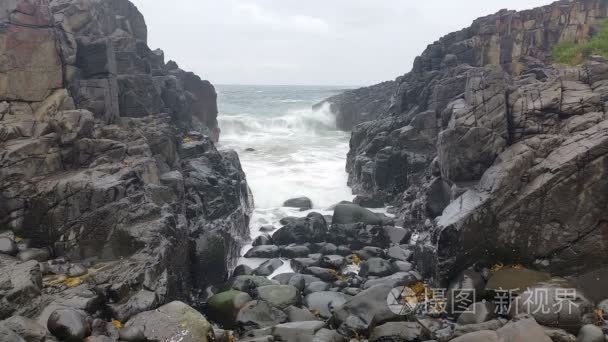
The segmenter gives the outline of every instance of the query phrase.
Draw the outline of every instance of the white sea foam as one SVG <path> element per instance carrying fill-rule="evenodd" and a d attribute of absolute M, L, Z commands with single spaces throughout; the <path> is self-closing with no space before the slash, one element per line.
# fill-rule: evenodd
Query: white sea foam
<path fill-rule="evenodd" d="M 348 144 L 349 134 L 336 129 L 335 117 L 326 105 L 318 110 L 304 109 L 301 103 L 289 100 L 299 97 L 277 97 L 281 100 L 265 100 L 260 93 L 245 103 L 239 103 L 238 112 L 218 116 L 218 121 L 221 129 L 220 148 L 231 148 L 239 152 L 240 159 L 255 200 L 256 207 L 250 223 L 252 240 L 260 235 L 259 228 L 264 225 L 273 225 L 280 228 L 279 219 L 288 216 L 304 216 L 308 213 L 282 207 L 282 203 L 288 199 L 303 196 L 309 197 L 313 203 L 314 211 L 329 214 L 325 209 L 343 200 L 349 200 L 353 198 L 351 191 L 347 186 L 347 175 L 344 168 Z M 266 259 L 250 259 L 241 258 L 238 262 L 254 268 L 258 266 Z M 285 264 L 271 276 L 292 271 L 289 262 L 285 259 Z M 272 103 L 286 106 L 284 111 L 278 112 Z M 310 108 L 319 98 L 309 100 L 306 106 Z M 234 96 L 235 101 L 242 99 L 243 89 L 238 89 L 240 97 Z M 243 253 L 252 247 L 248 245 L 243 248 Z"/>

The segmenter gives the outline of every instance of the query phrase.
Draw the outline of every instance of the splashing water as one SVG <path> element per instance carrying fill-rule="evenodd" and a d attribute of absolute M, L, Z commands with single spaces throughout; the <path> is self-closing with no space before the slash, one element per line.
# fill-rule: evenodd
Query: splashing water
<path fill-rule="evenodd" d="M 264 225 L 280 226 L 278 221 L 285 216 L 304 216 L 308 213 L 282 207 L 282 203 L 291 198 L 305 196 L 312 200 L 314 211 L 329 214 L 325 209 L 343 200 L 350 200 L 354 197 L 346 184 L 345 160 L 348 149 L 349 134 L 336 129 L 335 118 L 327 106 L 312 111 L 312 105 L 343 90 L 342 88 L 280 86 L 218 86 L 218 100 L 221 113 L 218 119 L 221 130 L 220 148 L 231 148 L 238 152 L 250 187 L 253 193 L 256 207 L 251 222 L 252 239 L 260 235 L 259 228 Z M 241 259 L 241 263 L 254 267 L 262 263 L 262 259 Z M 274 274 L 291 271 L 287 263 Z"/>

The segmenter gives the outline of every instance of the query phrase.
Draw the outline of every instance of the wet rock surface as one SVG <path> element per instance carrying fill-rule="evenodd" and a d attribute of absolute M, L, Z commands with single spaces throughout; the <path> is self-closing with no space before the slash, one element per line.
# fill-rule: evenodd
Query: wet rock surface
<path fill-rule="evenodd" d="M 607 260 L 605 216 L 605 144 L 608 131 L 606 121 L 606 100 L 607 60 L 593 55 L 576 66 L 552 64 L 552 49 L 558 42 L 586 40 L 597 32 L 608 15 L 607 5 L 603 0 L 559 2 L 521 12 L 506 10 L 475 20 L 470 27 L 449 34 L 430 45 L 414 62 L 413 69 L 393 82 L 347 92 L 329 99 L 339 120 L 360 123 L 352 128 L 347 164 L 349 183 L 362 202 L 384 202 L 393 206 L 398 225 L 412 229 L 418 237 L 415 258 L 423 275 L 445 285 L 460 272 L 484 257 L 490 263 L 522 264 L 560 276 L 582 277 L 604 267 Z M 370 107 L 373 111 L 367 120 L 361 120 Z"/>
<path fill-rule="evenodd" d="M 179 337 L 183 340 L 204 341 L 214 336 L 207 319 L 187 304 L 199 306 L 207 288 L 225 282 L 236 263 L 241 245 L 249 235 L 249 219 L 252 209 L 252 197 L 235 151 L 219 151 L 214 144 L 219 138 L 216 96 L 213 84 L 179 68 L 175 62 L 165 62 L 163 51 L 148 48 L 145 19 L 129 0 L 76 1 L 17 0 L 0 2 L 0 55 L 4 56 L 0 76 L 0 288 L 1 341 L 125 341 L 168 340 Z"/>

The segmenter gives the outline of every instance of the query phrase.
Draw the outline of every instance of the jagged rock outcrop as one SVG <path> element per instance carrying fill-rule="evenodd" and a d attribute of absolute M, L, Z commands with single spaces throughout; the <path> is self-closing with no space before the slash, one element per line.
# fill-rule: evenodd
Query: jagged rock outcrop
<path fill-rule="evenodd" d="M 35 318 L 44 328 L 54 310 L 66 308 L 107 320 L 115 318 L 125 321 L 136 314 L 177 299 L 193 304 L 206 286 L 224 281 L 234 266 L 243 240 L 248 238 L 252 199 L 238 156 L 232 151 L 218 151 L 213 143 L 218 139 L 216 94 L 213 86 L 192 73 L 180 70 L 174 62 L 165 63 L 162 51 L 147 47 L 147 29 L 142 14 L 127 0 L 10 0 L 0 3 L 0 228 L 4 237 L 17 242 L 19 255 L 0 255 L 0 270 L 3 275 L 0 293 L 0 318 L 17 315 Z"/>
<path fill-rule="evenodd" d="M 335 114 L 336 118 L 336 125 L 338 129 L 348 131 L 352 130 L 355 126 L 363 122 L 374 120 L 382 114 L 387 113 L 391 104 L 391 97 L 399 84 L 394 81 L 387 81 L 370 87 L 348 90 L 338 95 L 333 96 L 313 106 L 313 109 L 317 110 L 328 103 L 331 112 Z"/>
<path fill-rule="evenodd" d="M 425 276 L 444 282 L 478 261 L 523 263 L 543 268 L 557 275 L 578 276 L 605 266 L 608 259 L 606 220 L 606 149 L 604 142 L 608 136 L 606 109 L 608 98 L 608 61 L 595 57 L 576 67 L 552 65 L 551 50 L 558 41 L 581 41 L 592 36 L 608 16 L 608 2 L 599 0 L 558 1 L 548 6 L 520 12 L 504 10 L 477 20 L 469 28 L 447 35 L 429 46 L 415 61 L 412 71 L 396 79 L 396 90 L 377 99 L 391 98 L 378 105 L 373 97 L 368 102 L 378 109 L 377 119 L 360 124 L 353 129 L 347 163 L 349 182 L 355 193 L 379 199 L 396 206 L 401 223 L 418 231 L 417 264 Z M 337 112 L 362 103 L 352 102 L 350 93 L 333 99 Z M 356 93 L 372 93 L 377 86 Z"/>

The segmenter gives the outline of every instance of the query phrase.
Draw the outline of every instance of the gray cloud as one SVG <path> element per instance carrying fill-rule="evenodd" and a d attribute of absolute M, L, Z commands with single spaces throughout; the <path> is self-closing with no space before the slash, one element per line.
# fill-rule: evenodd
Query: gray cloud
<path fill-rule="evenodd" d="M 414 58 L 422 52 L 426 46 L 449 32 L 469 26 L 475 18 L 495 12 L 503 8 L 524 9 L 547 4 L 548 0 L 469 0 L 465 1 L 437 0 L 410 1 L 406 0 L 180 0 L 167 1 L 147 0 L 132 0 L 146 16 L 149 32 L 149 45 L 153 48 L 159 47 L 164 50 L 167 58 L 175 60 L 183 67 L 193 71 L 215 83 L 266 84 L 302 84 L 367 85 L 393 78 L 410 70 Z"/>

